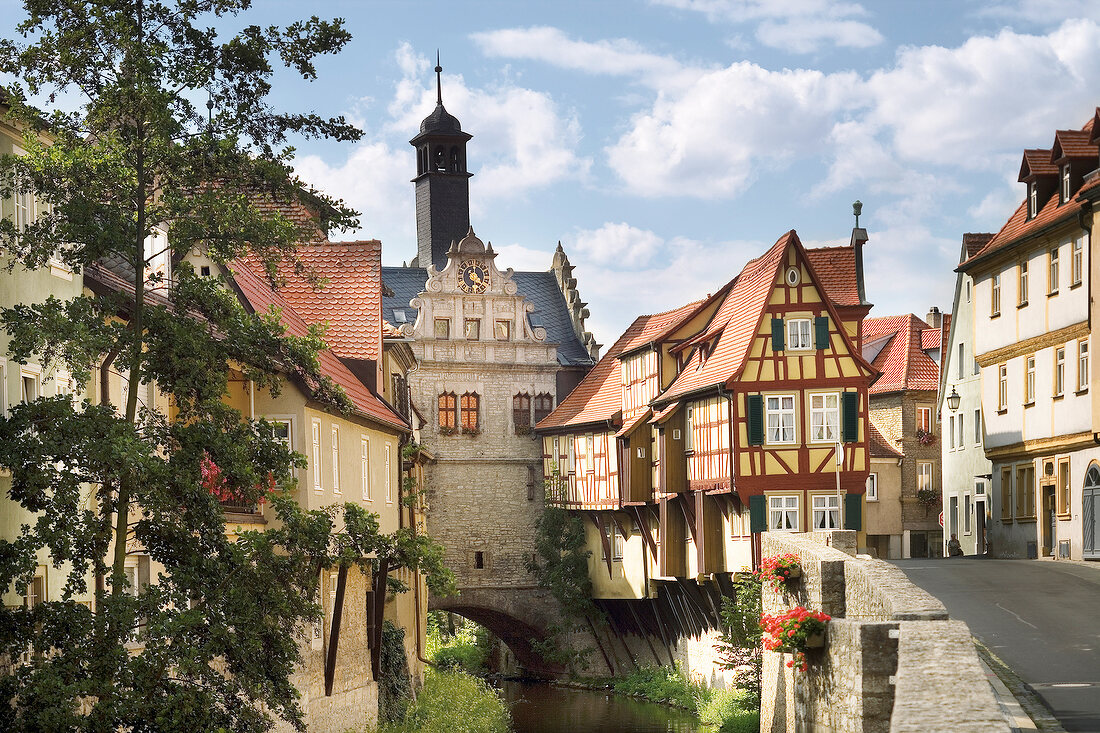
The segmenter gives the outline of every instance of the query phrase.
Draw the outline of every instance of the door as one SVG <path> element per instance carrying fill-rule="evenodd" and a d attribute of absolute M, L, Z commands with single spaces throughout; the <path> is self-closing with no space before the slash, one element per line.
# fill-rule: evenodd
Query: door
<path fill-rule="evenodd" d="M 1056 543 L 1056 532 L 1055 491 L 1053 486 L 1043 486 L 1042 491 L 1042 508 L 1043 514 L 1042 555 L 1053 556 Z"/>
<path fill-rule="evenodd" d="M 1095 558 L 1100 559 L 1100 517 L 1098 513 L 1100 509 L 1100 468 L 1093 464 L 1088 470 L 1082 494 L 1083 540 L 1083 557 L 1088 558 Z"/>
<path fill-rule="evenodd" d="M 976 526 L 975 549 L 976 554 L 984 554 L 986 550 L 986 503 L 983 499 L 975 502 L 975 520 Z"/>

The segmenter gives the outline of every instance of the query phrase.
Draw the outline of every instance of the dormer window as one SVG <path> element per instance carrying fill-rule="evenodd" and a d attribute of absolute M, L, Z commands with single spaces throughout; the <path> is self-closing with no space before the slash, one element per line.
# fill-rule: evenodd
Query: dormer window
<path fill-rule="evenodd" d="M 1069 201 L 1071 193 L 1070 182 L 1070 167 L 1068 163 L 1062 167 L 1061 176 L 1061 203 L 1065 204 Z"/>
<path fill-rule="evenodd" d="M 1028 218 L 1034 218 L 1038 212 L 1038 187 L 1036 182 L 1029 183 L 1028 204 Z"/>

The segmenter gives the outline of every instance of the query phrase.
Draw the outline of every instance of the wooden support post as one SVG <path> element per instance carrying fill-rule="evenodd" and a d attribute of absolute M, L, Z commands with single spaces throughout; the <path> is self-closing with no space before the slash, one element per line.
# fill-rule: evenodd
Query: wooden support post
<path fill-rule="evenodd" d="M 611 676 L 615 676 L 615 669 L 609 657 L 600 640 L 596 629 L 590 618 L 587 615 L 585 618 L 592 636 L 596 643 L 605 661 Z"/>
<path fill-rule="evenodd" d="M 641 635 L 645 640 L 657 664 L 662 666 L 662 662 L 657 653 L 651 641 L 651 635 L 648 629 L 643 624 L 633 602 L 628 601 L 628 607 L 632 615 Z"/>
<path fill-rule="evenodd" d="M 672 652 L 672 645 L 668 636 L 662 617 L 664 612 L 657 599 L 650 599 L 651 609 L 657 622 L 658 628 L 667 653 L 669 657 L 670 665 L 674 665 L 674 656 Z"/>
<path fill-rule="evenodd" d="M 607 569 L 609 575 L 609 579 L 613 579 L 612 561 L 613 563 L 611 544 L 606 532 L 604 530 L 604 523 L 598 512 L 593 512 L 591 516 L 593 523 L 597 530 L 600 537 Z"/>
<path fill-rule="evenodd" d="M 375 681 L 379 681 L 380 671 L 380 663 L 381 641 L 383 626 L 383 619 L 387 588 L 387 583 L 389 568 L 389 558 L 379 558 L 378 567 L 373 578 L 374 592 L 374 632 L 375 636 L 374 645 L 371 651 L 371 659 L 372 677 Z"/>
<path fill-rule="evenodd" d="M 330 631 L 330 635 L 325 664 L 325 696 L 332 696 L 342 615 L 342 608 L 344 599 L 348 569 L 347 565 L 340 565 L 338 573 L 337 586 Z"/>

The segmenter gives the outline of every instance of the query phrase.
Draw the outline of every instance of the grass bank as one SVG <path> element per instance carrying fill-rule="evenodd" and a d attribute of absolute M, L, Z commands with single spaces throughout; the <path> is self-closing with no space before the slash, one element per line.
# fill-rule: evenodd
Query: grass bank
<path fill-rule="evenodd" d="M 403 721 L 378 728 L 378 733 L 509 733 L 511 720 L 506 704 L 495 691 L 480 679 L 464 672 L 429 670 L 426 675 L 424 686 L 408 710 Z"/>

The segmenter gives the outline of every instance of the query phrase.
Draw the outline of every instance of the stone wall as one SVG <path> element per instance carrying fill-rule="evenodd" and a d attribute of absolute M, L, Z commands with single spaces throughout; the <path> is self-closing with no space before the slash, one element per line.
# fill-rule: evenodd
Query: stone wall
<path fill-rule="evenodd" d="M 824 649 L 807 651 L 808 671 L 800 672 L 786 666 L 792 655 L 765 651 L 763 661 L 761 730 L 773 733 L 810 730 L 832 733 L 862 733 L 941 730 L 1005 732 L 1010 730 L 982 672 L 966 624 L 950 620 L 941 602 L 911 584 L 899 570 L 888 563 L 854 556 L 855 532 L 841 531 L 804 534 L 763 534 L 763 556 L 796 553 L 801 559 L 803 577 L 781 593 L 764 587 L 763 612 L 774 615 L 799 605 L 831 615 Z"/>

